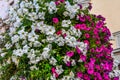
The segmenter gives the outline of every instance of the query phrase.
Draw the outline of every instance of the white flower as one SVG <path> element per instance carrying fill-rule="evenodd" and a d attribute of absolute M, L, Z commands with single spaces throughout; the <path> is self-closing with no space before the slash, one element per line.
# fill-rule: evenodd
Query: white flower
<path fill-rule="evenodd" d="M 32 31 L 32 32 L 28 34 L 28 41 L 34 42 L 34 41 L 38 39 L 39 36 L 34 33 L 34 31 Z"/>
<path fill-rule="evenodd" d="M 47 37 L 47 42 L 52 43 L 55 39 L 55 37 L 51 35 L 50 35 L 48 36 Z"/>
<path fill-rule="evenodd" d="M 57 60 L 53 57 L 52 56 L 49 60 L 50 62 L 50 64 L 55 65 L 56 65 Z"/>
<path fill-rule="evenodd" d="M 19 36 L 17 35 L 13 35 L 15 36 L 11 37 L 12 44 L 13 44 L 19 41 Z"/>
<path fill-rule="evenodd" d="M 6 49 L 10 49 L 12 46 L 12 44 L 10 43 L 6 43 L 5 45 Z"/>
<path fill-rule="evenodd" d="M 66 63 L 70 61 L 70 57 L 68 56 L 64 56 L 64 57 L 63 61 Z"/>
<path fill-rule="evenodd" d="M 65 42 L 66 41 L 62 38 L 64 37 L 59 37 L 55 39 L 55 43 L 59 45 L 57 46 L 64 46 Z"/>
<path fill-rule="evenodd" d="M 1 53 L 0 56 L 3 57 L 7 54 L 5 53 Z"/>
<path fill-rule="evenodd" d="M 49 78 L 52 80 L 56 80 L 56 79 L 55 75 L 54 75 Z"/>
<path fill-rule="evenodd" d="M 23 46 L 23 53 L 28 53 L 28 51 L 30 47 L 26 44 L 27 45 Z"/>
<path fill-rule="evenodd" d="M 24 54 L 22 49 L 16 49 L 18 50 L 13 50 L 13 54 L 16 56 L 20 56 L 20 57 Z"/>
<path fill-rule="evenodd" d="M 40 12 L 39 14 L 38 12 L 39 19 L 43 19 L 44 21 L 45 17 L 45 12 Z"/>
<path fill-rule="evenodd" d="M 26 39 L 28 33 L 24 31 L 24 29 L 23 29 L 19 31 L 18 32 L 19 36 L 20 34 L 20 39 Z"/>
<path fill-rule="evenodd" d="M 11 27 L 10 26 L 9 31 L 10 29 L 9 36 L 13 36 L 14 33 L 15 35 L 16 29 L 17 28 Z"/>
<path fill-rule="evenodd" d="M 71 61 L 72 66 L 75 66 L 76 65 L 76 61 L 74 60 Z"/>
<path fill-rule="evenodd" d="M 72 23 L 71 22 L 70 20 L 63 20 L 62 23 L 62 27 L 70 27 L 68 26 Z"/>
<path fill-rule="evenodd" d="M 38 41 L 34 41 L 33 45 L 35 46 L 33 47 L 40 47 L 41 45 L 42 44 Z"/>
<path fill-rule="evenodd" d="M 19 60 L 17 58 L 17 56 L 12 56 L 11 60 L 12 58 L 12 62 L 14 62 L 17 66 L 19 62 Z"/>
<path fill-rule="evenodd" d="M 77 41 L 75 37 L 69 35 L 65 37 L 65 41 L 68 46 L 72 47 L 76 47 L 77 43 L 76 44 Z"/>
<path fill-rule="evenodd" d="M 56 73 L 59 75 L 63 73 L 64 71 L 62 67 L 62 65 L 58 66 L 56 66 Z"/>
<path fill-rule="evenodd" d="M 45 29 L 46 36 L 47 35 L 53 35 L 55 32 L 55 28 L 52 26 L 47 26 Z"/>
<path fill-rule="evenodd" d="M 51 1 L 48 5 L 48 10 L 50 14 L 52 14 L 56 12 L 57 10 L 55 2 Z"/>
<path fill-rule="evenodd" d="M 34 65 L 32 66 L 30 66 L 30 70 L 38 70 L 38 68 Z"/>
<path fill-rule="evenodd" d="M 76 3 L 82 5 L 83 9 L 87 8 L 89 6 L 90 0 L 72 0 Z"/>
<path fill-rule="evenodd" d="M 87 44 L 83 42 L 77 42 L 77 45 L 76 46 L 82 51 L 83 55 L 86 55 L 87 51 Z"/>

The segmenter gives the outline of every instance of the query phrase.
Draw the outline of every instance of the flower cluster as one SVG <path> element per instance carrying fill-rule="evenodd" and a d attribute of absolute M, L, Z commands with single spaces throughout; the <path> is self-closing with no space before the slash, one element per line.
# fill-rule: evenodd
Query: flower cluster
<path fill-rule="evenodd" d="M 26 0 L 22 0 L 20 1 L 19 1 L 10 8 L 9 13 L 9 17 L 5 22 L 5 23 L 10 25 L 11 26 L 8 31 L 4 34 L 0 36 L 0 39 L 5 42 L 3 42 L 4 46 L 3 45 L 0 51 L 0 78 L 3 80 L 13 79 L 38 80 L 36 79 L 43 80 L 116 80 L 118 76 L 112 77 L 108 76 L 111 74 L 108 74 L 112 71 L 113 65 L 113 59 L 111 55 L 112 50 L 111 43 L 109 43 L 109 39 L 111 35 L 109 30 L 105 25 L 105 19 L 101 15 L 97 16 L 89 13 L 89 11 L 91 8 L 90 0 L 31 0 L 24 1 Z"/>

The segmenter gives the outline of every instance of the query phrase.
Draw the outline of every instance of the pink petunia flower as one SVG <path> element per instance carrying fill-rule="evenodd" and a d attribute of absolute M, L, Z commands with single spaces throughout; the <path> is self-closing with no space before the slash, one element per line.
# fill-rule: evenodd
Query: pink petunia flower
<path fill-rule="evenodd" d="M 53 23 L 57 24 L 59 21 L 57 17 L 56 17 L 52 19 L 53 21 Z"/>
<path fill-rule="evenodd" d="M 71 57 L 75 54 L 74 53 L 73 51 L 70 51 L 66 52 L 66 55 L 70 57 Z"/>

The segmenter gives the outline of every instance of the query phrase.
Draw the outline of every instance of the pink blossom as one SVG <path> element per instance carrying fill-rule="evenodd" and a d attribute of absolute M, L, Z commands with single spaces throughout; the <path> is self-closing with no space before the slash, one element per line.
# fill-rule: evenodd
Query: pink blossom
<path fill-rule="evenodd" d="M 68 35 L 65 33 L 62 35 L 63 37 L 64 38 Z"/>
<path fill-rule="evenodd" d="M 81 60 L 85 62 L 86 60 L 86 56 L 82 55 L 80 55 L 80 60 Z"/>
<path fill-rule="evenodd" d="M 113 80 L 119 80 L 119 77 L 114 77 Z"/>
<path fill-rule="evenodd" d="M 80 79 L 83 77 L 83 73 L 81 72 L 77 72 L 77 78 L 81 78 Z"/>
<path fill-rule="evenodd" d="M 70 61 L 66 63 L 66 66 L 69 66 L 67 67 L 71 66 L 71 62 Z"/>
<path fill-rule="evenodd" d="M 92 75 L 94 73 L 94 69 L 92 68 L 88 68 L 87 71 L 88 74 Z"/>
<path fill-rule="evenodd" d="M 74 53 L 73 51 L 70 51 L 66 52 L 66 55 L 70 57 L 71 57 L 75 54 Z"/>
<path fill-rule="evenodd" d="M 85 42 L 88 46 L 89 45 L 89 41 L 88 40 L 84 40 L 84 44 Z"/>
<path fill-rule="evenodd" d="M 85 74 L 84 74 L 83 78 L 84 76 L 84 80 L 90 80 L 90 79 L 89 75 Z"/>
<path fill-rule="evenodd" d="M 78 48 L 80 47 L 76 47 L 76 50 L 79 55 L 81 52 L 82 51 Z"/>
<path fill-rule="evenodd" d="M 90 38 L 90 34 L 86 33 L 85 36 L 86 38 Z"/>
<path fill-rule="evenodd" d="M 53 23 L 57 24 L 59 21 L 57 17 L 53 18 Z"/>
<path fill-rule="evenodd" d="M 57 35 L 61 35 L 62 34 L 62 30 L 60 30 L 56 32 Z"/>

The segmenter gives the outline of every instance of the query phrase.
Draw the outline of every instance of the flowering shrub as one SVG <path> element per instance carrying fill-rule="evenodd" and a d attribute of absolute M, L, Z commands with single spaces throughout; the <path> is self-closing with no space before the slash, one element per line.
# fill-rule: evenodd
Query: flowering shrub
<path fill-rule="evenodd" d="M 0 55 L 0 78 L 3 80 L 15 80 L 19 79 L 23 80 L 117 80 L 119 76 L 109 76 L 109 74 L 112 70 L 113 66 L 113 59 L 111 55 L 112 50 L 111 43 L 109 43 L 109 38 L 111 35 L 109 30 L 105 25 L 105 18 L 104 18 L 100 15 L 97 16 L 89 13 L 90 8 L 91 10 L 91 5 L 89 0 L 30 0 L 26 1 L 24 0 L 20 0 L 9 9 L 9 18 L 4 22 L 12 27 L 4 34 L 0 36 L 1 41 L 3 46 L 1 46 Z"/>

